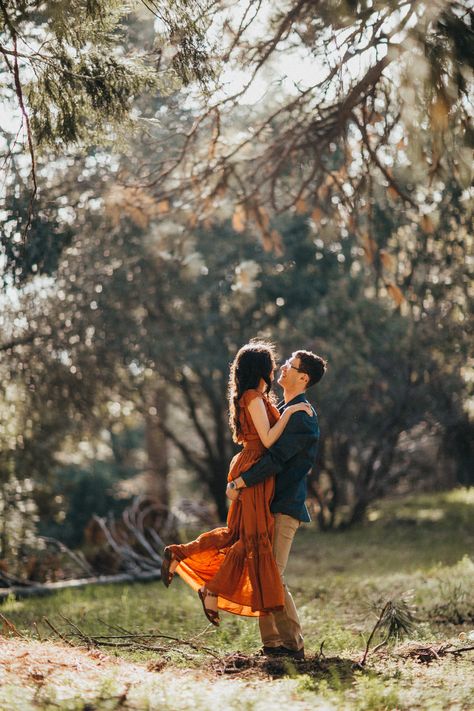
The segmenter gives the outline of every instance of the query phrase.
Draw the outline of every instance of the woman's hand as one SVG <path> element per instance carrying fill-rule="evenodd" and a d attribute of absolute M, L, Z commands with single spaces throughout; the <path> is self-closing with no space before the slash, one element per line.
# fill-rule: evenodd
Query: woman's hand
<path fill-rule="evenodd" d="M 300 411 L 306 412 L 309 416 L 313 416 L 314 414 L 311 405 L 308 403 L 302 402 L 304 403 L 297 403 L 288 407 L 285 411 L 289 410 L 291 414 L 293 414 Z"/>
<path fill-rule="evenodd" d="M 226 496 L 232 501 L 234 501 L 238 499 L 240 495 L 240 491 L 238 489 L 234 488 L 230 488 L 228 483 L 226 490 Z"/>

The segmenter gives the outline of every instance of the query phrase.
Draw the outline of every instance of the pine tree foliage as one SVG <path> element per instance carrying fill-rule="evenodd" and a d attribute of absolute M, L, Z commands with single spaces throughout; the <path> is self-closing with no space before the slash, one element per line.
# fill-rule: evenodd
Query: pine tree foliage
<path fill-rule="evenodd" d="M 144 90 L 165 90 L 166 82 L 160 74 L 160 45 L 127 51 L 127 21 L 134 11 L 146 12 L 149 20 L 150 14 L 142 5 L 110 0 L 103 2 L 92 0 L 0 1 L 0 51 L 4 59 L 1 76 L 4 94 L 15 94 L 25 120 L 29 118 L 34 145 L 66 146 L 110 131 L 110 124 L 122 121 L 128 116 L 133 99 Z M 160 43 L 172 42 L 177 45 L 174 73 L 182 82 L 189 82 L 192 78 L 204 80 L 206 71 L 202 32 L 197 22 L 192 21 L 193 2 L 179 4 L 162 2 L 164 20 Z M 177 33 L 177 27 L 181 22 L 181 37 Z"/>

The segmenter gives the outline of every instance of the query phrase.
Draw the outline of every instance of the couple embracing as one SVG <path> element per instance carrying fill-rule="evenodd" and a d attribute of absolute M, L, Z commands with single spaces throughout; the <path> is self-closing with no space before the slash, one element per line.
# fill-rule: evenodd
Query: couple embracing
<path fill-rule="evenodd" d="M 319 438 L 317 415 L 306 399 L 306 390 L 321 379 L 326 369 L 326 361 L 308 350 L 298 350 L 281 366 L 278 382 L 283 389 L 284 399 L 277 408 L 271 388 L 276 368 L 275 354 L 272 345 L 261 341 L 252 341 L 240 349 L 231 366 L 229 386 L 229 419 L 234 441 L 243 447 L 231 461 L 226 494 L 231 501 L 226 526 L 214 529 L 183 545 L 171 545 L 165 548 L 161 579 L 168 588 L 176 572 L 198 593 L 205 615 L 212 624 L 219 627 L 219 610 L 245 616 L 258 617 L 264 655 L 286 655 L 298 659 L 304 659 L 304 642 L 296 608 L 283 576 L 294 536 L 301 523 L 311 521 L 306 506 L 306 477 L 314 462 Z"/>

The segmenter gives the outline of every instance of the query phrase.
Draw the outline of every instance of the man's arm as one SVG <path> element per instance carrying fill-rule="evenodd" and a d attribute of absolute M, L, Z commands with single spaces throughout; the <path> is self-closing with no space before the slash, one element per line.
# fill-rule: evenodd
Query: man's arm
<path fill-rule="evenodd" d="M 287 426 L 285 431 L 277 441 L 260 460 L 247 471 L 240 476 L 246 486 L 252 486 L 259 483 L 269 476 L 276 474 L 283 470 L 287 461 L 289 460 L 306 446 L 311 439 L 317 438 L 318 434 L 318 429 L 317 424 L 313 418 L 303 412 L 298 412 L 292 416 Z"/>

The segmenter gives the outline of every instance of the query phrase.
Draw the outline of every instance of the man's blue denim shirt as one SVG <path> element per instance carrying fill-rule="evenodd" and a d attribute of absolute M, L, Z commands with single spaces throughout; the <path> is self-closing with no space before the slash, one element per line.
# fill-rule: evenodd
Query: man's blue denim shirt
<path fill-rule="evenodd" d="M 246 486 L 253 486 L 271 475 L 275 474 L 275 493 L 270 507 L 271 513 L 281 513 L 289 515 L 303 522 L 311 521 L 305 502 L 307 495 L 307 475 L 313 466 L 316 456 L 320 433 L 316 411 L 315 413 L 311 416 L 302 411 L 292 415 L 282 435 L 268 450 L 258 462 L 241 475 Z M 278 409 L 282 412 L 290 405 L 307 401 L 305 394 L 302 393 Z"/>

